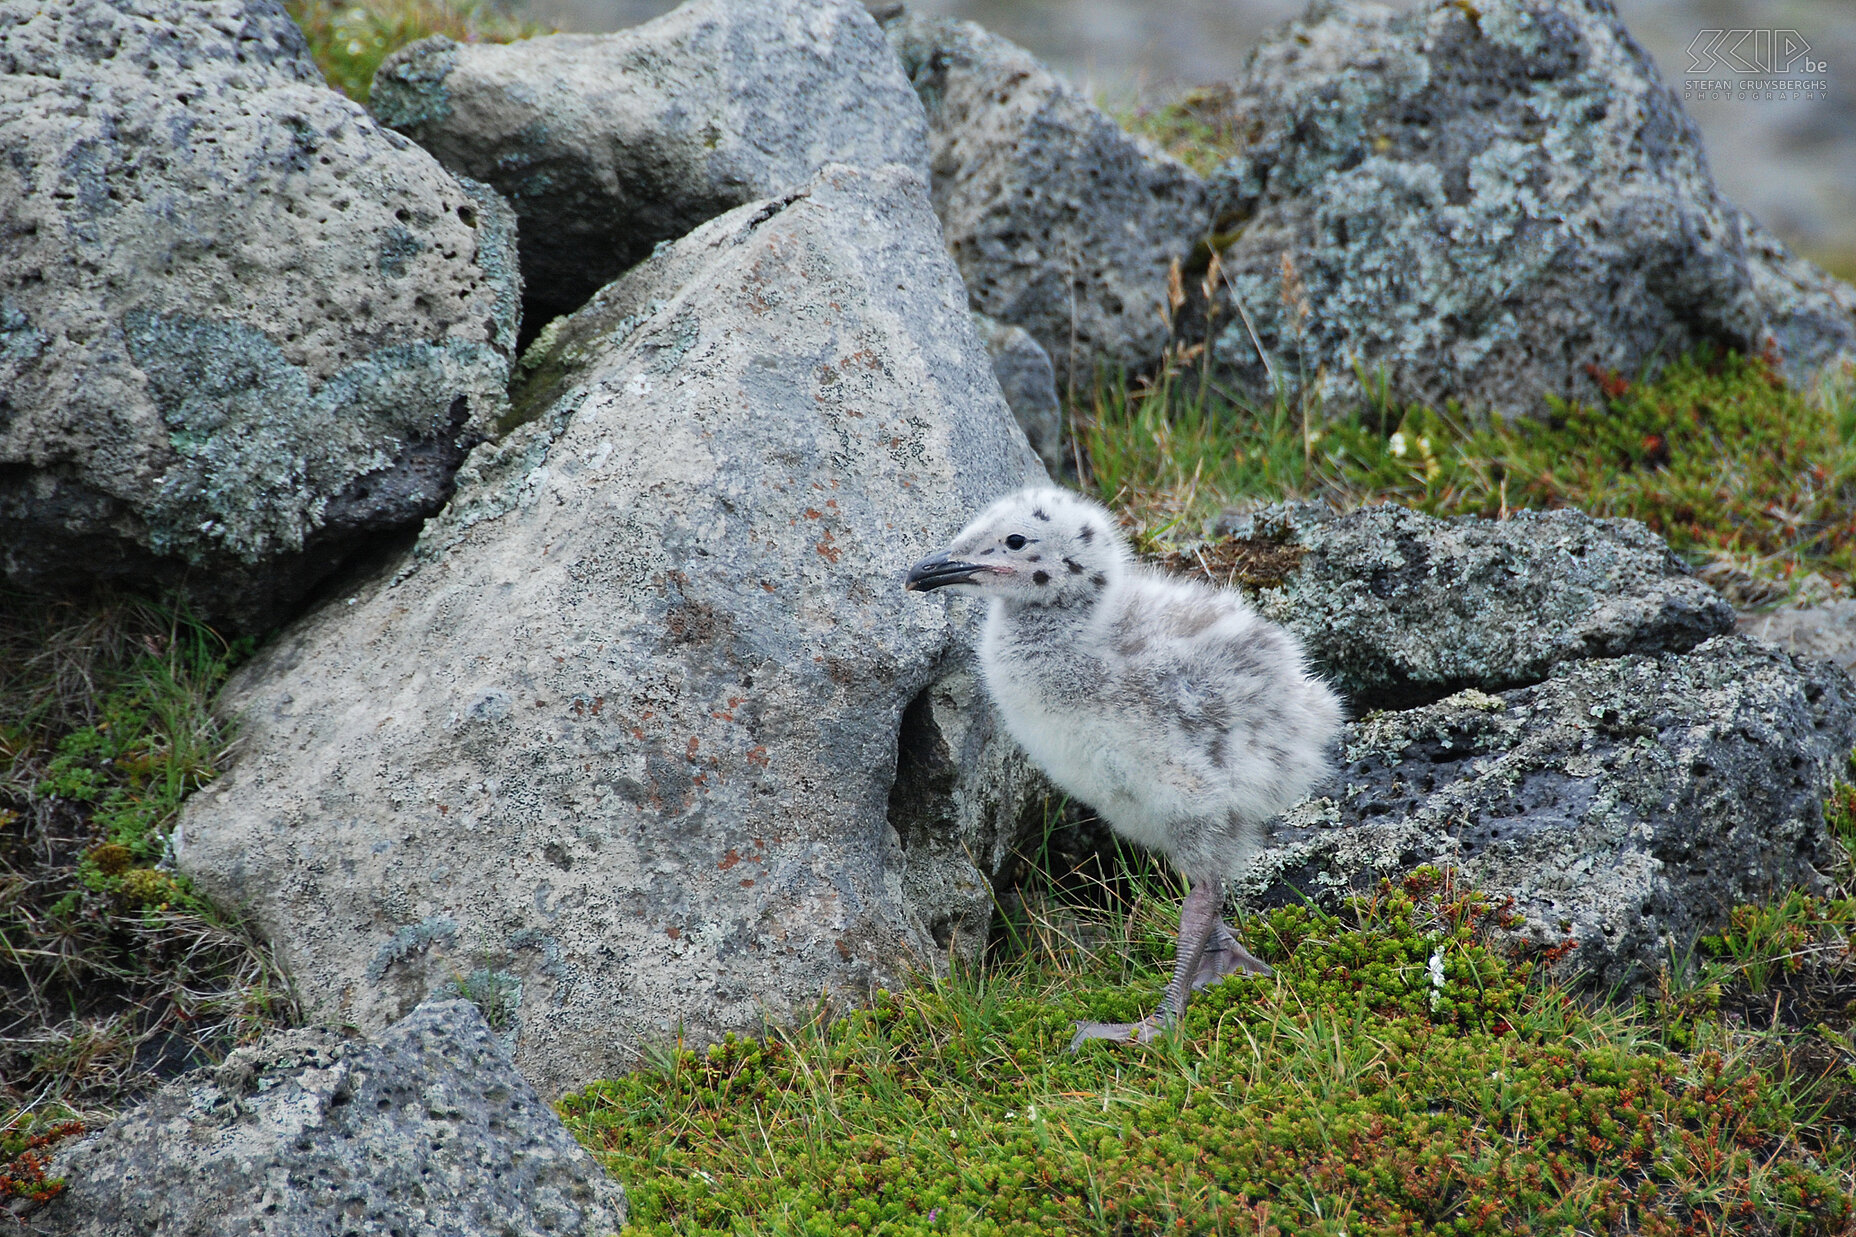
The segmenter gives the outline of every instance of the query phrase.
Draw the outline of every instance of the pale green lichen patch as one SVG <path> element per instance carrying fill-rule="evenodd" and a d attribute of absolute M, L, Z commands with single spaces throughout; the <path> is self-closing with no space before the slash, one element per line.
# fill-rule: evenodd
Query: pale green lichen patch
<path fill-rule="evenodd" d="M 318 387 L 265 333 L 244 324 L 138 310 L 126 316 L 124 330 L 130 351 L 168 428 L 168 444 L 174 454 L 147 513 L 153 550 L 201 562 L 225 553 L 250 564 L 302 548 L 322 522 L 327 503 L 356 479 L 386 467 L 405 444 L 451 433 L 457 399 L 476 407 L 488 402 L 486 377 L 501 368 L 488 345 L 449 339 L 391 345 L 342 369 Z"/>
<path fill-rule="evenodd" d="M 458 937 L 459 927 L 455 919 L 448 916 L 439 915 L 428 917 L 414 924 L 404 926 L 387 942 L 377 950 L 367 969 L 368 978 L 376 982 L 383 980 L 391 967 L 434 948 L 442 948 L 452 945 Z"/>

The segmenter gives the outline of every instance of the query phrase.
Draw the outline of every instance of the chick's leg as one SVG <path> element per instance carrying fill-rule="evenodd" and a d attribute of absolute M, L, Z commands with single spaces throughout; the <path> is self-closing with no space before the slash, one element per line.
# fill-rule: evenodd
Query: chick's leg
<path fill-rule="evenodd" d="M 1221 926 L 1222 880 L 1194 881 L 1182 906 L 1180 928 L 1177 940 L 1175 970 L 1156 1012 L 1138 1022 L 1122 1024 L 1080 1022 L 1069 1047 L 1072 1053 L 1088 1040 L 1102 1039 L 1131 1043 L 1148 1043 L 1158 1038 L 1184 1014 L 1209 944 Z"/>

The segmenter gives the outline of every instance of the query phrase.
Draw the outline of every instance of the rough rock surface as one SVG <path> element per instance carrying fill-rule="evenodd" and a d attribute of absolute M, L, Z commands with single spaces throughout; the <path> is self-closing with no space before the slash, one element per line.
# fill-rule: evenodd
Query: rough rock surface
<path fill-rule="evenodd" d="M 14 583 L 50 590 L 101 578 L 154 587 L 182 582 L 209 614 L 261 626 L 302 594 L 359 536 L 415 524 L 445 501 L 454 469 L 502 412 L 520 299 L 511 216 L 491 192 L 457 181 L 427 155 L 322 84 L 297 27 L 270 0 L 77 0 L 0 8 L 0 196 L 6 219 L 0 253 L 0 566 Z"/>
<path fill-rule="evenodd" d="M 1847 380 L 1848 367 L 1856 364 L 1856 288 L 1789 250 L 1785 244 L 1743 210 L 1737 212 L 1755 293 L 1764 315 L 1765 335 L 1780 358 L 1782 372 L 1795 384 L 1807 389 L 1820 382 Z"/>
<path fill-rule="evenodd" d="M 1827 658 L 1837 663 L 1847 672 L 1856 672 L 1856 599 L 1845 598 L 1816 606 L 1777 609 L 1769 612 L 1742 615 L 1736 626 L 1740 634 L 1775 645 L 1789 652 Z"/>
<path fill-rule="evenodd" d="M 1835 666 L 1727 635 L 1690 652 L 1561 663 L 1542 684 L 1494 695 L 1471 689 L 1417 710 L 1375 715 L 1349 726 L 1335 787 L 1286 814 L 1240 892 L 1265 902 L 1360 889 L 1424 863 L 1454 864 L 1473 885 L 1499 900 L 1512 894 L 1522 937 L 1546 948 L 1576 941 L 1570 961 L 1605 986 L 1643 978 L 1725 920 L 1730 907 L 1794 886 L 1814 887 L 1837 848 L 1824 826 L 1821 806 L 1832 778 L 1844 772 L 1856 734 L 1856 702 L 1849 679 Z"/>
<path fill-rule="evenodd" d="M 1387 374 L 1395 398 L 1539 414 L 1543 393 L 1597 400 L 1594 369 L 1636 376 L 1647 366 L 1705 342 L 1758 352 L 1772 343 L 1793 380 L 1806 380 L 1838 354 L 1856 359 L 1856 294 L 1790 254 L 1716 193 L 1695 127 L 1607 0 L 1493 0 L 1471 6 L 1440 0 L 1413 14 L 1365 3 L 1319 3 L 1256 49 L 1239 84 L 1234 123 L 1245 148 L 1209 181 L 1229 298 L 1246 309 L 1278 382 L 1309 381 L 1338 408 L 1360 401 L 1355 366 Z M 1268 394 L 1272 379 L 1238 315 L 1225 313 L 1214 355 L 1258 396 Z"/>
<path fill-rule="evenodd" d="M 536 327 L 583 304 L 596 290 L 648 255 L 654 246 L 740 204 L 800 188 L 828 161 L 871 169 L 898 162 L 927 174 L 927 136 L 922 112 L 871 17 L 853 0 L 693 0 L 662 17 L 611 35 L 553 35 L 506 45 L 458 44 L 438 36 L 404 48 L 382 64 L 373 84 L 370 107 L 385 123 L 412 137 L 455 172 L 489 182 L 509 198 L 517 212 L 529 318 Z"/>
<path fill-rule="evenodd" d="M 1032 447 L 1053 477 L 1065 473 L 1062 407 L 1057 393 L 1053 367 L 1048 353 L 1022 328 L 1003 324 L 985 314 L 974 313 L 974 325 L 992 360 L 993 371 L 1009 407 Z"/>
<path fill-rule="evenodd" d="M 1170 265 L 1188 258 L 1205 233 L 1208 219 L 1203 181 L 1185 166 L 1125 131 L 1022 49 L 974 24 L 903 14 L 890 15 L 886 30 L 928 113 L 935 204 L 975 309 L 1028 331 L 1051 357 L 1059 383 L 1090 381 L 1098 364 L 1138 370 L 1155 364 L 1168 342 L 1167 291 Z"/>
<path fill-rule="evenodd" d="M 964 854 L 915 853 L 887 816 L 907 708 L 953 669 L 967 638 L 942 608 L 901 591 L 905 568 L 991 498 L 1043 474 L 999 395 L 919 176 L 898 166 L 875 173 L 833 165 L 802 193 L 737 209 L 701 227 L 612 284 L 584 312 L 607 323 L 604 350 L 584 356 L 545 412 L 466 462 L 457 496 L 398 571 L 305 619 L 233 681 L 228 702 L 243 717 L 242 752 L 225 777 L 191 799 L 178 848 L 181 867 L 226 903 L 249 905 L 292 973 L 313 1016 L 380 1027 L 459 974 L 481 973 L 512 997 L 515 1060 L 546 1095 L 629 1066 L 643 1041 L 753 1029 L 830 991 L 897 983 L 911 964 L 933 964 L 990 902 L 983 875 Z M 950 802 L 943 830 L 978 815 Z M 994 840 L 969 835 L 966 848 L 983 862 Z"/>
<path fill-rule="evenodd" d="M 929 923 L 935 943 L 943 952 L 984 943 L 990 934 L 1000 880 L 1020 862 L 1013 848 L 1039 835 L 1053 802 L 1062 796 L 1016 743 L 1003 733 L 974 671 L 963 659 L 960 665 L 914 699 L 904 713 L 899 731 L 897 769 L 888 800 L 888 819 L 909 862 L 901 867 L 904 899 L 912 906 L 945 908 Z"/>
<path fill-rule="evenodd" d="M 1261 612 L 1297 633 L 1317 666 L 1357 709 L 1408 706 L 1470 686 L 1491 690 L 1539 681 L 1561 661 L 1688 649 L 1734 628 L 1734 609 L 1669 552 L 1662 540 L 1634 520 L 1596 519 L 1577 511 L 1521 512 L 1502 522 L 1463 516 L 1445 520 L 1387 504 L 1340 515 L 1318 504 L 1287 504 L 1221 517 L 1216 528 L 1235 542 L 1206 547 L 1213 576 L 1244 586 Z"/>
<path fill-rule="evenodd" d="M 424 1004 L 370 1042 L 321 1028 L 284 1031 L 236 1051 L 220 1066 L 180 1078 L 94 1136 L 58 1154 L 52 1172 L 68 1179 L 68 1189 L 27 1222 L 49 1237 L 193 1235 L 401 1233 L 402 1237 L 498 1237 L 549 1234 L 607 1237 L 625 1223 L 626 1197 L 509 1062 L 475 1005 L 454 999 Z"/>

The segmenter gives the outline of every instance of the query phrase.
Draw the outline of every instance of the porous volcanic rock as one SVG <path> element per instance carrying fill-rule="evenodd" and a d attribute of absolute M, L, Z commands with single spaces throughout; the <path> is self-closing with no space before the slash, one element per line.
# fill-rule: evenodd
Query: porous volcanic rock
<path fill-rule="evenodd" d="M 1239 892 L 1260 903 L 1331 897 L 1427 863 L 1449 866 L 1498 902 L 1512 896 L 1519 938 L 1547 949 L 1571 943 L 1569 962 L 1604 986 L 1640 981 L 1725 922 L 1730 908 L 1796 887 L 1819 888 L 1838 847 L 1824 824 L 1822 805 L 1833 778 L 1845 772 L 1856 733 L 1856 703 L 1849 678 L 1830 661 L 1796 657 L 1737 636 L 1723 636 L 1682 653 L 1560 663 L 1541 684 L 1496 694 L 1471 689 L 1418 709 L 1373 715 L 1349 725 L 1335 785 L 1285 814 Z"/>
<path fill-rule="evenodd" d="M 184 1233 L 200 1237 L 241 1237 L 253 1233 L 330 1234 L 399 1233 L 406 1237 L 504 1237 L 514 1234 L 608 1237 L 626 1221 L 626 1195 L 569 1133 L 554 1112 L 512 1066 L 476 1006 L 462 999 L 427 1003 L 381 1033 L 375 1043 L 318 1027 L 284 1031 L 233 1052 L 222 1065 L 172 1081 L 98 1134 L 58 1154 L 52 1170 L 68 1187 L 24 1226 L 48 1237 L 115 1237 Z"/>
<path fill-rule="evenodd" d="M 224 777 L 189 801 L 178 848 L 180 866 L 216 898 L 251 907 L 314 1015 L 378 1028 L 460 975 L 481 973 L 510 999 L 515 1060 L 546 1095 L 629 1067 L 645 1041 L 701 1042 L 807 1006 L 821 995 L 900 982 L 908 968 L 976 950 L 991 898 L 982 869 L 1018 821 L 943 797 L 945 830 L 972 823 L 967 854 L 919 846 L 889 818 L 910 705 L 958 670 L 966 620 L 900 588 L 908 565 L 958 528 L 975 507 L 1044 474 L 1000 397 L 919 176 L 830 166 L 804 191 L 731 210 L 636 267 L 581 312 L 604 323 L 604 345 L 547 371 L 559 391 L 532 420 L 466 462 L 455 498 L 400 567 L 303 620 L 234 680 L 227 699 L 243 720 L 242 752 Z M 942 724 L 914 729 L 921 747 L 967 751 L 967 734 Z M 591 339 L 570 321 L 553 342 Z"/>
<path fill-rule="evenodd" d="M 1181 163 L 1123 129 L 1024 50 L 972 23 L 924 17 L 897 10 L 887 16 L 885 29 L 928 113 L 935 206 L 976 310 L 1027 331 L 1048 352 L 1059 384 L 1091 382 L 1098 366 L 1138 371 L 1155 365 L 1168 343 L 1168 276 L 1174 262 L 1187 260 L 1206 234 L 1208 217 L 1203 180 Z"/>
<path fill-rule="evenodd" d="M 660 18 L 613 34 L 547 36 L 505 45 L 463 44 L 435 36 L 395 52 L 376 73 L 369 105 L 384 122 L 418 141 L 454 172 L 490 183 L 508 197 L 517 212 L 529 318 L 535 327 L 586 302 L 597 289 L 649 255 L 654 246 L 746 202 L 799 189 L 828 161 L 872 169 L 897 162 L 927 173 L 927 136 L 922 111 L 872 19 L 855 0 L 692 0 Z"/>
<path fill-rule="evenodd" d="M 1230 120 L 1243 148 L 1209 179 L 1227 303 L 1213 353 L 1229 375 L 1260 398 L 1307 381 L 1337 409 L 1362 402 L 1355 369 L 1384 374 L 1394 398 L 1442 406 L 1447 399 L 1513 414 L 1544 414 L 1543 394 L 1597 401 L 1606 370 L 1631 377 L 1700 344 L 1779 353 L 1788 379 L 1807 382 L 1838 357 L 1856 358 L 1856 294 L 1791 254 L 1716 192 L 1695 126 L 1607 0 L 1438 0 L 1411 14 L 1370 3 L 1319 3 L 1257 47 L 1238 83 Z M 1256 338 L 1235 311 L 1247 310 Z"/>
<path fill-rule="evenodd" d="M 14 584 L 49 591 L 100 580 L 150 587 L 181 585 L 209 615 L 251 628 L 274 621 L 356 543 L 379 531 L 413 526 L 446 500 L 453 470 L 502 413 L 520 306 L 511 214 L 490 190 L 461 181 L 321 82 L 299 30 L 272 0 L 75 0 L 0 9 L 0 202 L 7 204 L 0 256 L 0 567 Z"/>
<path fill-rule="evenodd" d="M 1494 690 L 1540 681 L 1557 662 L 1644 652 L 1682 652 L 1733 629 L 1736 614 L 1726 600 L 1691 573 L 1657 536 L 1634 520 L 1593 518 L 1579 511 L 1519 512 L 1502 521 L 1465 517 L 1442 519 L 1393 505 L 1367 507 L 1341 516 L 1321 504 L 1280 504 L 1219 518 L 1216 528 L 1231 539 L 1201 551 L 1213 578 L 1244 588 L 1262 613 L 1284 624 L 1301 639 L 1315 665 L 1356 709 L 1410 706 L 1468 687 Z"/>

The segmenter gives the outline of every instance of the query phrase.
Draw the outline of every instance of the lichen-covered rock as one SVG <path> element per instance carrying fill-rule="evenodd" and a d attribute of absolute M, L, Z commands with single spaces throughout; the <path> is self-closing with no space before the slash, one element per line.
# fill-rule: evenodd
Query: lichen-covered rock
<path fill-rule="evenodd" d="M 1154 365 L 1168 343 L 1168 275 L 1173 262 L 1186 260 L 1205 234 L 1208 219 L 1203 181 L 1185 166 L 1127 132 L 1019 47 L 970 23 L 895 13 L 889 15 L 886 30 L 928 113 L 935 206 L 976 310 L 1028 331 L 1050 356 L 1059 382 L 1090 382 L 1098 365 L 1136 370 Z"/>
<path fill-rule="evenodd" d="M 1761 232 L 1749 239 L 1741 214 L 1715 191 L 1696 128 L 1607 0 L 1438 0 L 1413 14 L 1367 3 L 1319 3 L 1256 49 L 1238 84 L 1234 124 L 1245 146 L 1210 182 L 1228 298 L 1246 310 L 1270 366 L 1237 313 L 1224 313 L 1214 356 L 1258 397 L 1306 379 L 1338 409 L 1361 401 L 1355 367 L 1385 373 L 1395 398 L 1538 415 L 1546 393 L 1597 400 L 1596 372 L 1638 373 L 1701 343 L 1781 353 L 1787 376 L 1801 381 L 1838 355 L 1856 358 L 1856 318 L 1848 292 Z"/>
<path fill-rule="evenodd" d="M 0 567 L 15 584 L 50 590 L 101 579 L 150 586 L 182 584 L 208 613 L 248 627 L 271 622 L 366 534 L 415 524 L 445 501 L 454 469 L 503 412 L 519 302 L 512 217 L 492 192 L 454 179 L 425 154 L 322 84 L 298 29 L 272 0 L 76 0 L 0 9 L 0 192 L 8 240 L 0 248 Z"/>
<path fill-rule="evenodd" d="M 399 1233 L 404 1237 L 610 1236 L 626 1221 L 625 1193 L 573 1139 L 551 1108 L 509 1063 L 475 1005 L 461 999 L 424 1004 L 370 1042 L 321 1028 L 283 1031 L 234 1052 L 221 1066 L 176 1079 L 98 1134 L 58 1154 L 52 1172 L 67 1179 L 67 1190 L 26 1223 L 48 1237 L 241 1236 L 254 1233 L 329 1234 Z"/>
<path fill-rule="evenodd" d="M 1284 504 L 1221 517 L 1216 528 L 1232 540 L 1205 548 L 1213 576 L 1245 588 L 1261 612 L 1295 632 L 1324 676 L 1358 709 L 1409 706 L 1470 686 L 1493 690 L 1538 681 L 1559 661 L 1689 649 L 1734 627 L 1734 609 L 1670 553 L 1663 541 L 1635 520 L 1593 518 L 1578 511 L 1520 512 L 1501 522 L 1471 517 L 1440 519 L 1394 505 L 1374 506 L 1341 515 L 1319 504 Z"/>
<path fill-rule="evenodd" d="M 738 205 L 801 188 L 828 161 L 869 168 L 897 162 L 927 174 L 927 137 L 922 112 L 871 17 L 853 0 L 692 0 L 660 18 L 613 34 L 548 36 L 506 45 L 456 43 L 438 36 L 397 51 L 377 72 L 369 103 L 377 117 L 422 144 L 454 172 L 490 183 L 509 198 L 517 213 L 529 318 L 537 325 L 579 306 L 604 284 L 650 254 L 654 246 Z"/>
<path fill-rule="evenodd" d="M 1734 635 L 1705 642 L 1689 653 L 1561 663 L 1538 685 L 1497 694 L 1468 690 L 1419 709 L 1374 715 L 1349 726 L 1335 784 L 1282 817 L 1240 893 L 1263 902 L 1360 890 L 1426 862 L 1450 866 L 1498 902 L 1512 895 L 1520 938 L 1549 949 L 1571 942 L 1570 963 L 1606 986 L 1640 980 L 1724 923 L 1730 907 L 1795 887 L 1816 888 L 1838 848 L 1825 827 L 1822 805 L 1832 779 L 1845 771 L 1856 732 L 1856 702 L 1848 676 L 1830 662 L 1798 658 Z"/>
<path fill-rule="evenodd" d="M 1056 389 L 1053 365 L 1047 352 L 1022 327 L 1010 326 L 977 311 L 973 316 L 976 329 L 987 350 L 1003 396 L 1032 447 L 1053 477 L 1065 473 L 1062 406 Z"/>
<path fill-rule="evenodd" d="M 534 420 L 471 456 L 454 499 L 400 568 L 302 621 L 233 681 L 228 704 L 244 717 L 240 754 L 226 775 L 190 800 L 177 849 L 181 867 L 218 898 L 252 908 L 314 1015 L 381 1027 L 431 992 L 473 973 L 510 995 L 515 1060 L 546 1094 L 626 1069 L 646 1041 L 701 1042 L 807 1005 L 824 993 L 900 982 L 908 968 L 978 948 L 993 831 L 1017 826 L 944 794 L 938 823 L 899 830 L 889 816 L 908 708 L 956 668 L 964 629 L 900 589 L 906 567 L 987 500 L 1043 474 L 999 395 L 919 176 L 899 166 L 874 173 L 833 165 L 805 190 L 723 214 L 608 286 L 585 313 L 609 324 L 602 346 L 551 372 L 560 392 Z M 968 739 L 937 722 L 935 739 L 964 754 Z M 962 827 L 973 859 L 942 839 Z M 570 321 L 554 341 L 589 338 Z"/>

